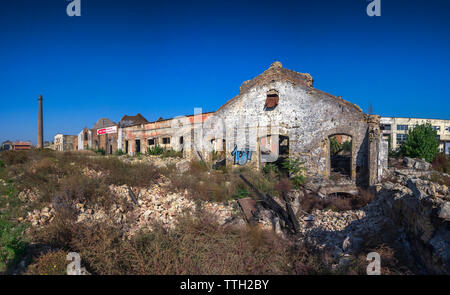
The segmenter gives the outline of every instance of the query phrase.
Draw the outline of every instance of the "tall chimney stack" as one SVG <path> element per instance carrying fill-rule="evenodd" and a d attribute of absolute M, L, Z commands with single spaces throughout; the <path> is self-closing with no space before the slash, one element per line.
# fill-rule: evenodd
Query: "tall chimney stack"
<path fill-rule="evenodd" d="M 43 112 L 42 99 L 42 95 L 40 95 L 38 101 L 39 99 L 39 104 L 38 123 L 38 135 L 37 144 L 37 148 L 42 149 L 43 147 Z"/>

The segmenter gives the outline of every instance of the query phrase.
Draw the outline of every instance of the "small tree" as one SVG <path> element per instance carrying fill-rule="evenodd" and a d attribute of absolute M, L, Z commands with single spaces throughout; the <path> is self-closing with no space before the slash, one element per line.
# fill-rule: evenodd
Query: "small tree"
<path fill-rule="evenodd" d="M 425 159 L 427 162 L 431 162 L 436 156 L 439 152 L 439 143 L 437 139 L 437 132 L 432 128 L 431 124 L 427 123 L 428 124 L 416 125 L 415 128 L 409 131 L 407 139 L 401 147 L 402 154 L 409 157 Z"/>

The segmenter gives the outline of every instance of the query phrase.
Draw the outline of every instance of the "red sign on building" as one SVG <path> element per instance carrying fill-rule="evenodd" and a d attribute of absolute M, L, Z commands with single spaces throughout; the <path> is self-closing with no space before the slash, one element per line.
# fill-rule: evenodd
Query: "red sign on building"
<path fill-rule="evenodd" d="M 97 130 L 97 135 L 109 134 L 116 133 L 117 133 L 117 126 L 111 126 L 113 127 L 109 127 L 100 129 Z"/>

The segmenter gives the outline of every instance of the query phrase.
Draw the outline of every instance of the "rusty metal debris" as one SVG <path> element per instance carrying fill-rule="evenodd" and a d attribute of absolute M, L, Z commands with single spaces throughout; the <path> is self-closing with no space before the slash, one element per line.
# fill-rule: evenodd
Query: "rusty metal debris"
<path fill-rule="evenodd" d="M 240 178 L 252 189 L 262 204 L 262 206 L 268 209 L 273 211 L 279 218 L 283 220 L 288 227 L 296 234 L 299 230 L 299 224 L 297 219 L 290 206 L 288 198 L 284 201 L 289 205 L 286 207 L 291 209 L 284 210 L 274 199 L 273 197 L 268 194 L 263 194 L 252 184 L 242 175 L 240 174 Z"/>

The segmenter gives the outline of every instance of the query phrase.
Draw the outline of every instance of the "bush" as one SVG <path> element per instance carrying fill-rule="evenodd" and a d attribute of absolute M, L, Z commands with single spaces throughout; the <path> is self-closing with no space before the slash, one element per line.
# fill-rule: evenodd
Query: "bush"
<path fill-rule="evenodd" d="M 298 188 L 303 185 L 306 180 L 306 178 L 304 175 L 305 170 L 306 170 L 303 166 L 304 163 L 302 162 L 298 159 L 292 159 L 288 158 L 282 163 L 282 167 L 288 171 L 292 182 L 295 187 Z"/>
<path fill-rule="evenodd" d="M 97 154 L 104 155 L 106 154 L 106 151 L 102 148 L 98 149 L 93 151 Z"/>
<path fill-rule="evenodd" d="M 183 152 L 181 151 L 176 151 L 172 149 L 164 149 L 164 153 L 163 151 L 162 156 L 163 158 L 170 157 L 176 157 L 180 158 L 183 157 Z"/>
<path fill-rule="evenodd" d="M 436 156 L 439 152 L 439 142 L 436 138 L 438 133 L 433 129 L 431 124 L 427 123 L 428 124 L 416 125 L 413 129 L 408 132 L 408 136 L 406 141 L 401 147 L 401 153 L 405 156 L 415 158 L 425 159 L 427 162 L 431 162 Z"/>
<path fill-rule="evenodd" d="M 163 148 L 158 145 L 154 145 L 153 147 L 148 147 L 147 150 L 147 154 L 150 155 L 159 155 L 163 154 L 164 150 L 164 148 Z"/>
<path fill-rule="evenodd" d="M 16 189 L 9 183 L 6 184 L 8 185 L 0 187 L 0 273 L 5 271 L 9 265 L 18 262 L 25 250 L 27 244 L 24 232 L 26 228 L 26 224 L 20 224 L 14 220 L 21 212 L 21 204 L 18 198 Z"/>
<path fill-rule="evenodd" d="M 67 275 L 67 266 L 69 262 L 66 259 L 68 253 L 59 249 L 58 251 L 53 251 L 43 254 L 38 257 L 34 259 L 34 261 L 29 265 L 25 274 L 28 275 Z"/>
<path fill-rule="evenodd" d="M 184 154 L 180 151 L 176 151 L 172 149 L 167 149 L 158 145 L 155 145 L 155 146 L 147 148 L 147 154 L 150 155 L 160 155 L 164 158 L 169 157 L 182 157 L 183 155 Z"/>
<path fill-rule="evenodd" d="M 247 190 L 242 188 L 238 188 L 237 194 L 236 197 L 238 199 L 246 198 L 250 196 L 250 192 Z"/>
<path fill-rule="evenodd" d="M 16 263 L 20 258 L 24 252 L 26 247 L 26 243 L 24 240 L 24 232 L 25 226 L 12 222 L 8 220 L 4 216 L 0 216 L 0 272 L 5 271 L 7 266 L 11 263 Z"/>
<path fill-rule="evenodd" d="M 278 166 L 272 163 L 266 163 L 263 168 L 263 172 L 266 174 L 270 174 L 272 173 L 276 175 L 279 175 L 280 173 Z"/>
<path fill-rule="evenodd" d="M 1 160 L 0 161 L 0 168 L 4 168 L 5 166 L 4 162 Z"/>
<path fill-rule="evenodd" d="M 116 150 L 114 154 L 118 156 L 124 155 L 125 154 L 122 149 L 117 149 L 119 150 Z"/>

